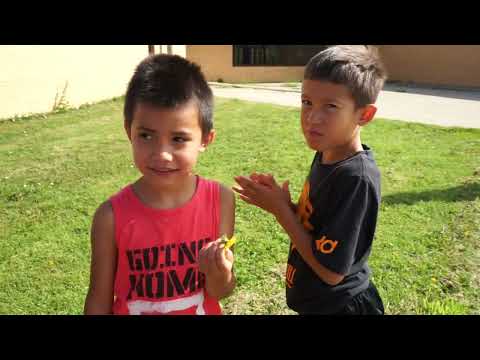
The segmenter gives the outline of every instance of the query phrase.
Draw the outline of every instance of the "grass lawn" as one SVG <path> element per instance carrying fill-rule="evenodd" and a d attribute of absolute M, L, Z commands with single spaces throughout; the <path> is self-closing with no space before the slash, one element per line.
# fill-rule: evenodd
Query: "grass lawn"
<path fill-rule="evenodd" d="M 123 131 L 122 114 L 123 99 L 116 99 L 61 113 L 0 122 L 0 314 L 81 314 L 88 284 L 90 249 L 89 231 L 92 214 L 102 201 L 139 176 L 132 164 L 129 144 Z M 378 119 L 363 131 L 363 141 L 373 148 L 382 176 L 382 204 L 374 247 L 370 262 L 375 282 L 383 298 L 388 314 L 480 314 L 480 277 L 477 272 L 480 262 L 480 130 L 439 127 Z M 313 156 L 304 144 L 299 125 L 299 109 L 217 98 L 215 116 L 217 140 L 199 159 L 198 173 L 233 186 L 233 176 L 258 171 L 272 171 L 279 181 L 290 179 L 293 196 L 297 198 Z M 271 216 L 238 200 L 236 230 L 238 240 L 235 266 L 238 282 L 234 296 L 222 301 L 226 314 L 292 314 L 285 305 L 284 274 L 289 240 Z"/>

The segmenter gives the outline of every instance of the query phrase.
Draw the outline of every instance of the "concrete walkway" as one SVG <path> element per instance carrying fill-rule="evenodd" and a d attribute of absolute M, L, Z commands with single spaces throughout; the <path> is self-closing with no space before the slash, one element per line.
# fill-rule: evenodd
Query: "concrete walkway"
<path fill-rule="evenodd" d="M 387 84 L 379 96 L 377 103 L 378 110 L 377 117 L 444 126 L 453 126 L 469 128 L 480 128 L 480 91 L 436 89 L 421 87 Z M 215 96 L 229 98 L 234 98 L 243 100 L 296 107 L 300 107 L 300 87 L 293 85 L 287 86 L 283 84 L 255 84 L 241 85 L 214 83 L 210 83 Z"/>

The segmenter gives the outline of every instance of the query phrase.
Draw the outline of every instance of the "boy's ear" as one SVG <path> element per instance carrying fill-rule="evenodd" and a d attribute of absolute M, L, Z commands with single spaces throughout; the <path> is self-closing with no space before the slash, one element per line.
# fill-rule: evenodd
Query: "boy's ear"
<path fill-rule="evenodd" d="M 124 120 L 124 128 L 130 141 L 131 141 L 131 126 L 126 122 L 128 121 Z"/>
<path fill-rule="evenodd" d="M 211 144 L 215 139 L 216 133 L 214 129 L 212 129 L 207 135 L 202 137 L 202 140 L 200 148 L 200 152 L 204 152 L 206 150 L 207 146 Z"/>
<path fill-rule="evenodd" d="M 367 124 L 371 121 L 372 121 L 376 113 L 377 109 L 375 105 L 371 104 L 367 104 L 364 108 L 363 110 L 359 121 L 359 125 L 362 126 L 366 125 Z"/>

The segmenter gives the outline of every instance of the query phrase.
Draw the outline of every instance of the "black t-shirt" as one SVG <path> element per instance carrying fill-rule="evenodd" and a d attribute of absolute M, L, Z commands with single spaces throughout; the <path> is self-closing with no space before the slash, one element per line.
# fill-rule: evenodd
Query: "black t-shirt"
<path fill-rule="evenodd" d="M 312 236 L 312 250 L 319 263 L 330 270 L 346 276 L 336 287 L 323 282 L 302 258 L 291 243 L 286 274 L 287 290 L 286 288 L 287 304 L 291 309 L 300 313 L 310 313 L 327 314 L 337 312 L 353 297 L 368 287 L 370 271 L 367 264 L 367 259 L 370 252 L 375 231 L 380 200 L 380 173 L 374 160 L 372 152 L 366 145 L 362 145 L 364 150 L 351 157 L 334 164 L 321 164 L 321 153 L 316 153 L 307 179 L 298 203 L 297 217 Z"/>

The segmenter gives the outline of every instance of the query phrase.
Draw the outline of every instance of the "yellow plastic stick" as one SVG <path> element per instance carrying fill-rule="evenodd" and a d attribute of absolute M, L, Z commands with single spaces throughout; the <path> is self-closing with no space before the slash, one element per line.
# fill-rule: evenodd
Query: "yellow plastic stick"
<path fill-rule="evenodd" d="M 235 236 L 231 236 L 233 237 L 227 241 L 225 245 L 225 249 L 228 249 L 236 243 L 236 238 Z"/>
<path fill-rule="evenodd" d="M 235 244 L 236 242 L 236 237 L 234 236 L 231 237 L 233 238 L 227 239 L 229 238 L 225 235 L 222 236 L 222 241 L 225 243 L 224 248 L 225 251 Z"/>

